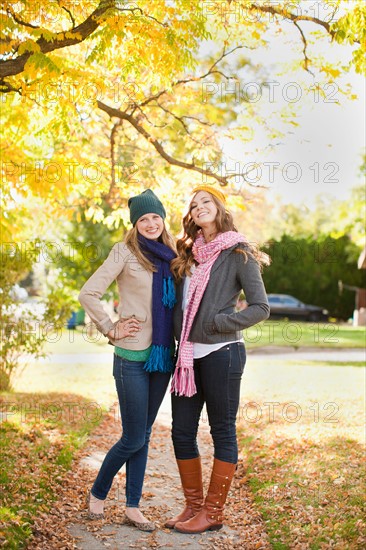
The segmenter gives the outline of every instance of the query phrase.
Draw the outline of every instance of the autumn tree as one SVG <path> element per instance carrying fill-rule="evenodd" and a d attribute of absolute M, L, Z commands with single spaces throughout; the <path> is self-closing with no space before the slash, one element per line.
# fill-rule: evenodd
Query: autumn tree
<path fill-rule="evenodd" d="M 231 134 L 241 137 L 250 127 L 250 118 L 261 117 L 248 95 L 241 98 L 247 108 L 239 117 L 237 101 L 223 101 L 222 94 L 211 93 L 213 88 L 239 81 L 242 69 L 261 84 L 265 79 L 265 72 L 252 65 L 249 51 L 265 46 L 268 34 L 274 27 L 278 33 L 288 24 L 293 25 L 298 34 L 298 63 L 306 71 L 320 71 L 327 80 L 354 66 L 358 72 L 363 68 L 362 51 L 365 41 L 364 2 L 322 1 L 309 11 L 302 1 L 272 3 L 247 1 L 207 2 L 179 0 L 172 5 L 164 0 L 129 3 L 118 0 L 103 0 L 98 2 L 44 1 L 35 3 L 25 0 L 21 3 L 3 2 L 2 9 L 0 76 L 3 95 L 3 121 L 5 128 L 3 146 L 3 197 L 14 205 L 14 195 L 25 211 L 24 201 L 35 195 L 48 202 L 50 210 L 64 211 L 80 197 L 94 196 L 96 204 L 102 199 L 116 206 L 125 206 L 126 193 L 135 192 L 130 180 L 132 163 L 145 170 L 147 158 L 158 162 L 164 176 L 164 166 L 175 168 L 166 172 L 167 177 L 181 178 L 183 171 L 189 171 L 193 180 L 204 178 L 225 185 L 235 180 L 236 174 L 225 174 L 214 168 L 222 156 L 219 138 L 220 130 L 230 127 Z M 316 43 L 320 35 L 336 42 L 355 44 L 348 66 L 335 67 L 316 52 Z M 131 148 L 135 158 L 117 166 L 114 145 L 119 139 L 123 149 Z M 199 52 L 200 43 L 208 39 L 222 46 L 220 54 L 202 56 Z M 9 234 L 9 223 L 14 224 L 11 205 L 4 225 Z M 150 172 L 147 183 L 158 180 Z M 240 173 L 241 180 L 246 181 L 246 174 Z M 229 66 L 228 57 L 235 58 Z M 244 130 L 243 117 L 247 123 Z"/>
<path fill-rule="evenodd" d="M 1 150 L 2 156 L 2 243 L 14 243 L 19 247 L 23 242 L 51 235 L 53 220 L 72 220 L 80 208 L 88 219 L 104 223 L 111 229 L 127 223 L 126 199 L 146 187 L 154 186 L 168 206 L 172 227 L 178 231 L 180 213 L 191 185 L 203 181 L 227 186 L 233 204 L 241 208 L 250 179 L 245 171 L 228 173 L 222 166 L 222 135 L 250 142 L 256 124 L 268 129 L 269 140 L 280 133 L 276 120 L 270 123 L 252 97 L 252 91 L 241 86 L 244 76 L 261 89 L 268 85 L 268 68 L 254 63 L 251 54 L 256 49 L 268 48 L 287 27 L 297 31 L 293 47 L 297 55 L 294 70 L 301 69 L 305 75 L 314 74 L 320 84 L 319 93 L 325 93 L 323 84 L 350 70 L 362 71 L 365 40 L 365 6 L 362 1 L 344 2 L 340 0 L 316 2 L 310 11 L 301 0 L 272 2 L 175 0 L 141 0 L 131 3 L 120 0 L 73 1 L 23 0 L 19 2 L 4 1 L 1 6 L 0 59 L 0 77 L 2 132 Z M 323 57 L 319 45 L 323 39 L 351 47 L 350 58 L 340 66 Z M 293 123 L 297 108 L 289 103 L 282 119 Z M 350 94 L 352 89 L 345 88 L 341 93 Z M 234 93 L 225 93 L 234 87 Z"/>

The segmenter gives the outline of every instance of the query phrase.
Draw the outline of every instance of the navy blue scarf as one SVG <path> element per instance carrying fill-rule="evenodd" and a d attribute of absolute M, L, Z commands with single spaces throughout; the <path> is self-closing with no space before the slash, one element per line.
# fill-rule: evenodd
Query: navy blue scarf
<path fill-rule="evenodd" d="M 153 264 L 156 270 L 153 274 L 152 299 L 152 324 L 153 328 L 152 337 L 152 349 L 148 360 L 143 367 L 148 372 L 171 372 L 173 368 L 171 353 L 171 347 L 173 339 L 173 308 L 176 301 L 175 287 L 170 268 L 170 261 L 177 256 L 169 247 L 160 242 L 148 239 L 139 234 L 138 239 L 139 244 L 143 253 Z"/>

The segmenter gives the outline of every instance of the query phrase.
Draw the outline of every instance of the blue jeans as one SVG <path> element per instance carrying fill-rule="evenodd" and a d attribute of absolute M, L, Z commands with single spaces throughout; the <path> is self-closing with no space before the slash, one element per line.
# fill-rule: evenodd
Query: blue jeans
<path fill-rule="evenodd" d="M 245 348 L 242 342 L 225 345 L 220 349 L 202 358 L 194 360 L 195 381 L 197 393 L 191 397 L 187 397 L 172 395 L 172 438 L 176 458 L 181 460 L 199 457 L 199 452 L 197 444 L 197 435 L 200 417 L 204 403 L 206 403 L 209 424 L 214 446 L 214 455 L 218 460 L 236 464 L 238 457 L 238 452 L 236 432 L 236 417 L 239 404 L 241 379 L 246 359 Z"/>
<path fill-rule="evenodd" d="M 114 477 L 126 462 L 126 507 L 138 507 L 141 496 L 146 466 L 151 429 L 166 391 L 171 374 L 159 373 L 148 373 L 143 368 L 144 362 L 129 361 L 114 355 L 113 373 L 119 401 L 123 431 L 121 439 L 110 449 L 105 457 L 91 491 L 96 498 L 104 500 L 110 490 Z"/>

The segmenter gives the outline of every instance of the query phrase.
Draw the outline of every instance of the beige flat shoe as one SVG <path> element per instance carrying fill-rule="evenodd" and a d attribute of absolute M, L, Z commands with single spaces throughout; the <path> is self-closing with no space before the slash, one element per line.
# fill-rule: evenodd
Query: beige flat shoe
<path fill-rule="evenodd" d="M 87 500 L 88 514 L 88 518 L 92 520 L 99 520 L 104 518 L 104 512 L 100 513 L 97 513 L 91 512 L 90 507 L 91 492 L 89 491 L 87 495 Z"/>
<path fill-rule="evenodd" d="M 127 524 L 135 526 L 138 529 L 142 531 L 153 531 L 157 528 L 156 527 L 154 523 L 150 521 L 143 522 L 139 522 L 131 519 L 125 514 L 125 521 Z"/>

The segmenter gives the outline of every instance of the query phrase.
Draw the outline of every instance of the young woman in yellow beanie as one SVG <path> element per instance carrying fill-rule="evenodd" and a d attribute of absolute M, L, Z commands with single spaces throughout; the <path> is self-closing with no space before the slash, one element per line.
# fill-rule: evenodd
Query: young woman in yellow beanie
<path fill-rule="evenodd" d="M 202 185 L 194 189 L 188 212 L 183 219 L 184 236 L 177 242 L 178 257 L 172 262 L 172 270 L 179 282 L 177 289 L 177 302 L 174 313 L 174 331 L 179 344 L 176 366 L 172 382 L 172 438 L 186 503 L 184 510 L 177 516 L 166 522 L 166 526 L 184 533 L 196 533 L 220 529 L 223 524 L 223 509 L 236 467 L 238 454 L 236 434 L 236 416 L 239 403 L 241 378 L 246 358 L 242 334 L 243 330 L 269 317 L 269 308 L 260 268 L 266 258 L 253 248 L 244 236 L 237 232 L 231 215 L 225 208 L 225 195 L 220 190 L 208 185 Z M 205 403 L 214 445 L 214 460 L 209 488 L 205 500 L 203 493 L 201 463 L 196 439 L 201 411 Z M 238 312 L 235 308 L 237 300 L 243 289 L 248 307 Z"/>
<path fill-rule="evenodd" d="M 92 520 L 102 518 L 104 514 L 104 503 L 115 476 L 122 466 L 126 464 L 126 519 L 141 530 L 150 531 L 155 530 L 155 525 L 144 517 L 139 508 L 146 466 L 151 429 L 166 391 L 173 366 L 171 357 L 173 340 L 172 318 L 175 301 L 175 290 L 169 264 L 176 257 L 174 240 L 166 230 L 164 222 L 166 215 L 163 204 L 150 189 L 129 199 L 130 218 L 133 228 L 128 232 L 124 241 L 116 244 L 103 264 L 82 287 L 79 297 L 80 302 L 96 326 L 114 346 L 114 358 L 113 371 L 120 407 L 123 433 L 121 438 L 107 453 L 88 497 L 89 516 Z M 119 292 L 118 321 L 114 324 L 104 309 L 101 300 L 106 290 L 116 280 Z"/>

